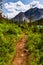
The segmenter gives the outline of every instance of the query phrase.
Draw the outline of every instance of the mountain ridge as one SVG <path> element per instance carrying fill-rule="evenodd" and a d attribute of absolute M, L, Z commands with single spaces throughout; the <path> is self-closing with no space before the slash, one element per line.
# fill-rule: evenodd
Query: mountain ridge
<path fill-rule="evenodd" d="M 13 18 L 13 20 L 18 21 L 24 21 L 24 20 L 28 22 L 29 22 L 30 16 L 30 12 L 31 14 L 32 18 L 33 16 L 32 20 L 35 21 L 33 20 L 38 20 L 42 18 L 43 18 L 43 9 L 40 9 L 36 7 L 34 8 L 30 9 L 25 12 L 21 12 Z M 29 11 L 31 10 L 32 12 Z"/>
<path fill-rule="evenodd" d="M 43 5 L 38 2 L 40 1 L 32 1 L 32 2 L 28 4 L 24 4 L 20 1 L 16 2 L 15 3 L 13 2 L 5 3 L 3 9 L 4 7 L 3 15 L 4 14 L 7 16 L 5 17 L 12 18 L 14 17 L 21 12 L 24 12 L 30 9 L 31 8 L 35 8 L 36 7 L 40 9 L 43 9 Z M 4 11 L 7 10 L 6 13 Z M 33 5 L 33 3 L 34 3 L 34 4 Z M 9 14 L 9 12 L 10 12 L 10 13 Z"/>

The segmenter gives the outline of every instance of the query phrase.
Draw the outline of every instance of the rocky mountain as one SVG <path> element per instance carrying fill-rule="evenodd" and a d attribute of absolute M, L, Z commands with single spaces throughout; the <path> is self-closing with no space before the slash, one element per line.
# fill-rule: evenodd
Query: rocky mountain
<path fill-rule="evenodd" d="M 18 21 L 24 21 L 24 20 L 28 22 L 29 22 L 30 16 L 31 13 L 32 21 L 41 19 L 42 17 L 43 19 L 43 9 L 40 9 L 36 7 L 34 8 L 32 8 L 30 9 L 25 12 L 21 12 L 13 18 L 13 20 Z"/>
<path fill-rule="evenodd" d="M 28 18 L 26 18 L 25 14 L 22 12 L 21 11 L 18 15 L 13 18 L 13 21 L 17 21 L 18 23 L 22 23 L 20 22 L 27 20 L 25 21 L 29 21 Z"/>

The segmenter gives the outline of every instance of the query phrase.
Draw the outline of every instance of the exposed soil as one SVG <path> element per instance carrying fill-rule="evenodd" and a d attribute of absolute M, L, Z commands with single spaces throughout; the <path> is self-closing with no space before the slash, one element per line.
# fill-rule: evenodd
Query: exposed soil
<path fill-rule="evenodd" d="M 22 39 L 17 42 L 16 49 L 16 55 L 14 59 L 13 60 L 13 65 L 26 65 L 27 61 L 27 53 L 25 49 L 26 47 L 26 40 L 27 36 L 25 34 Z"/>

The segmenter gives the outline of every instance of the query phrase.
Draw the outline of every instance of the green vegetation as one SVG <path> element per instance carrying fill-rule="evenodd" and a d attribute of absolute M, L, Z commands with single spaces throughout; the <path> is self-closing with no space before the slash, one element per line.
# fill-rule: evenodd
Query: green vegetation
<path fill-rule="evenodd" d="M 16 49 L 15 46 L 17 41 L 21 38 L 22 38 L 23 34 L 25 33 L 27 36 L 27 41 L 26 45 L 28 52 L 28 61 L 27 65 L 43 65 L 43 26 L 38 25 L 34 26 L 29 27 L 31 26 L 27 25 L 29 24 L 25 22 L 23 24 L 19 24 L 19 25 L 15 23 L 11 20 L 6 19 L 2 19 L 0 22 L 0 65 L 12 65 L 12 60 L 16 53 Z"/>
<path fill-rule="evenodd" d="M 8 23 L 7 20 L 3 19 L 0 23 L 0 65 L 11 65 L 11 62 L 13 58 L 16 53 L 16 50 L 15 45 L 16 41 L 20 39 L 22 37 L 23 33 L 20 27 L 18 27 L 18 25 L 12 23 Z"/>
<path fill-rule="evenodd" d="M 33 26 L 29 29 L 31 29 L 30 32 L 25 33 L 28 35 L 27 43 L 26 46 L 27 44 L 28 54 L 29 54 L 28 57 L 28 61 L 27 65 L 43 65 L 43 26 L 36 26 L 38 27 L 34 26 L 36 27 Z"/>

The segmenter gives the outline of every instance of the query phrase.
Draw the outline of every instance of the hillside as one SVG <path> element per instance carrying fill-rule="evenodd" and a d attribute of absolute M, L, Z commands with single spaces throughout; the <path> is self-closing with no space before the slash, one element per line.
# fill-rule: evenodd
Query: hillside
<path fill-rule="evenodd" d="M 26 65 L 43 65 L 43 26 L 41 25 L 34 25 L 28 26 L 30 25 L 26 22 L 25 22 L 21 24 L 14 23 L 12 20 L 10 20 L 2 18 L 2 20 L 0 22 L 0 65 L 16 65 L 14 64 L 19 65 L 17 64 L 21 65 L 25 65 L 26 62 Z M 19 58 L 19 62 L 18 60 Z"/>
<path fill-rule="evenodd" d="M 21 38 L 22 38 L 23 34 L 23 33 L 20 27 L 17 27 L 19 26 L 13 23 L 8 23 L 8 20 L 4 19 L 3 18 L 1 22 L 0 20 L 0 65 L 11 65 L 12 58 L 14 57 L 16 53 L 16 49 L 15 46 L 17 41 Z"/>

